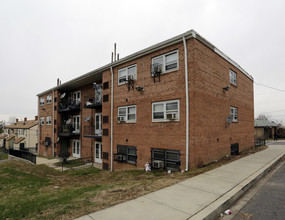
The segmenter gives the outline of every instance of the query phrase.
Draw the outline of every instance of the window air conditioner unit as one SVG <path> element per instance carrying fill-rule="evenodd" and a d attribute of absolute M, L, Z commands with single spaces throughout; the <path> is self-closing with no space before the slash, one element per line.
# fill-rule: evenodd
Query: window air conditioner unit
<path fill-rule="evenodd" d="M 176 114 L 174 113 L 170 113 L 172 114 L 167 114 L 167 119 L 170 120 L 175 120 L 176 118 Z"/>
<path fill-rule="evenodd" d="M 115 161 L 125 161 L 126 159 L 126 155 L 115 155 Z"/>
<path fill-rule="evenodd" d="M 128 78 L 128 80 L 134 80 L 134 75 L 129 75 Z"/>
<path fill-rule="evenodd" d="M 117 117 L 117 119 L 118 123 L 123 122 L 125 122 L 125 117 L 124 116 L 121 116 Z"/>
<path fill-rule="evenodd" d="M 159 160 L 154 160 L 152 165 L 154 169 L 155 168 L 163 168 L 163 161 Z"/>
<path fill-rule="evenodd" d="M 43 144 L 45 145 L 43 146 L 47 146 L 45 147 L 49 146 L 49 142 L 45 141 Z"/>

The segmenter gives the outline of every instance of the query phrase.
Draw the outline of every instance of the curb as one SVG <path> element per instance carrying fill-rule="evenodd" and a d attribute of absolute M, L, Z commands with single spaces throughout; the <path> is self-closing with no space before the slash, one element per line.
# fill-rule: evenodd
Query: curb
<path fill-rule="evenodd" d="M 285 153 L 282 155 L 280 155 L 275 159 L 250 176 L 228 192 L 215 201 L 206 208 L 201 211 L 195 215 L 189 218 L 189 220 L 198 220 L 202 219 L 207 220 L 217 219 L 221 212 L 222 213 L 230 206 L 235 202 L 248 190 L 258 181 L 268 173 L 272 168 L 276 166 L 285 155 Z"/>

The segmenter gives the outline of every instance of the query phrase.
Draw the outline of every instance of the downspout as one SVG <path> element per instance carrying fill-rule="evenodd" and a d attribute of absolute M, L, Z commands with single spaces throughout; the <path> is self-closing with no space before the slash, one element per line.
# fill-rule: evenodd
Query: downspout
<path fill-rule="evenodd" d="M 111 145 L 111 166 L 110 171 L 113 171 L 113 100 L 114 102 L 113 94 L 114 96 L 113 87 L 113 83 L 114 85 L 113 78 L 113 70 L 112 66 L 110 66 L 111 76 L 111 130 L 110 134 L 111 133 L 110 137 Z"/>
<path fill-rule="evenodd" d="M 185 36 L 183 36 L 184 51 L 185 67 L 185 81 L 186 99 L 186 169 L 184 170 L 188 171 L 189 167 L 188 162 L 189 164 L 189 101 L 188 84 L 188 68 L 187 51 L 187 46 Z"/>
<path fill-rule="evenodd" d="M 54 138 L 54 105 L 55 107 L 54 102 L 54 97 L 55 99 L 54 94 L 54 90 L 52 90 L 53 96 L 52 94 L 53 104 L 53 118 L 52 116 L 53 124 L 52 122 L 53 126 L 52 130 L 53 138 L 53 144 L 52 153 L 52 157 L 54 157 L 54 145 L 55 147 Z"/>
<path fill-rule="evenodd" d="M 39 102 L 40 98 L 38 95 L 38 113 L 37 111 L 38 119 L 38 125 L 37 129 L 38 131 L 38 135 L 37 139 L 38 143 L 37 155 L 40 156 L 40 145 L 41 131 L 41 127 L 39 113 L 39 109 L 40 107 Z"/>

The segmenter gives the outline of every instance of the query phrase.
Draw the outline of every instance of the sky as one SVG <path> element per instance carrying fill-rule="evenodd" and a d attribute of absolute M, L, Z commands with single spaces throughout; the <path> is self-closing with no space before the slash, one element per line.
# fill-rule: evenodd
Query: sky
<path fill-rule="evenodd" d="M 10 117 L 33 119 L 37 112 L 37 94 L 55 86 L 58 78 L 63 83 L 109 63 L 115 41 L 117 45 L 117 50 L 122 58 L 135 52 L 193 29 L 235 61 L 253 77 L 255 82 L 254 87 L 255 117 L 261 114 L 266 114 L 272 120 L 285 123 L 285 79 L 284 75 L 285 47 L 285 21 L 284 17 L 285 1 L 281 0 L 266 1 L 262 0 L 172 0 L 129 0 L 100 1 L 94 0 L 0 0 L 0 80 L 1 84 L 0 119 L 8 122 Z"/>

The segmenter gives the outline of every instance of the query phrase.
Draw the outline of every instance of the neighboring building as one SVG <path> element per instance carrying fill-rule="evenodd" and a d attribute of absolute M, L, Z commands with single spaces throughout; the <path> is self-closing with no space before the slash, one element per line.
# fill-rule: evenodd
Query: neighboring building
<path fill-rule="evenodd" d="M 150 47 L 119 60 L 115 60 L 109 64 L 62 84 L 38 94 L 38 111 L 40 123 L 39 134 L 39 154 L 43 156 L 54 156 L 67 151 L 71 153 L 73 157 L 94 157 L 94 161 L 99 164 L 106 170 L 143 168 L 146 162 L 151 162 L 154 167 L 162 167 L 166 169 L 187 169 L 208 163 L 230 153 L 234 154 L 254 145 L 254 116 L 253 93 L 253 78 L 237 64 L 197 33 L 193 30 Z"/>
<path fill-rule="evenodd" d="M 276 129 L 278 125 L 276 123 L 265 120 L 254 120 L 255 138 L 255 139 L 262 138 L 266 139 L 273 138 L 274 138 L 274 134 L 276 133 Z"/>
<path fill-rule="evenodd" d="M 15 123 L 11 124 L 12 125 L 5 126 L 5 134 L 6 136 L 4 140 L 6 149 L 23 150 L 30 150 L 28 151 L 36 152 L 38 147 L 38 120 L 36 115 L 35 120 L 27 120 L 27 118 L 24 119 L 24 121 L 18 121 L 18 118 Z"/>

